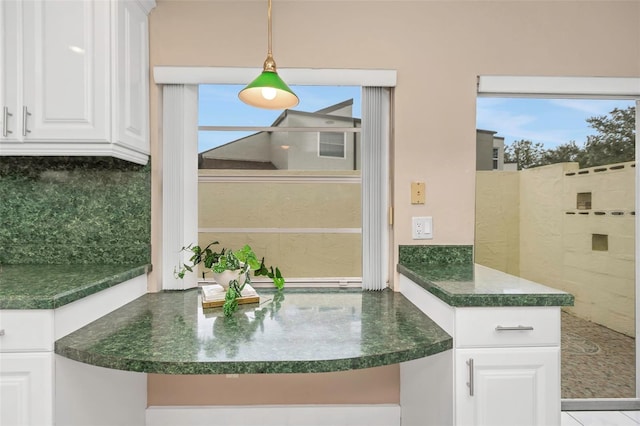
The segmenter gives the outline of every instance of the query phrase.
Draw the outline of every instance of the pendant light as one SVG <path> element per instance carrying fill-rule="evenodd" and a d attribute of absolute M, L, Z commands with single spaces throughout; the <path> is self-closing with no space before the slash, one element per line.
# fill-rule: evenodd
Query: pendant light
<path fill-rule="evenodd" d="M 279 76 L 276 69 L 276 64 L 273 58 L 272 49 L 271 0 L 268 0 L 268 50 L 267 57 L 263 66 L 263 72 L 243 89 L 239 92 L 238 97 L 245 103 L 252 106 L 268 109 L 286 109 L 294 107 L 299 104 L 299 99 L 295 94 Z"/>

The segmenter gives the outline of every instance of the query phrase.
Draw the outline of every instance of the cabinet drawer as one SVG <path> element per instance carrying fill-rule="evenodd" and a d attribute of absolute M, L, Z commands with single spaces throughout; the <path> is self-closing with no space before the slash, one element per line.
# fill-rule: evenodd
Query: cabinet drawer
<path fill-rule="evenodd" d="M 0 352 L 48 351 L 53 350 L 53 310 L 0 310 L 0 344 Z"/>
<path fill-rule="evenodd" d="M 558 346 L 560 342 L 560 307 L 491 307 L 489 308 L 460 308 L 455 311 L 455 330 L 454 343 L 456 347 L 482 347 L 486 346 L 499 347 L 534 346 Z"/>

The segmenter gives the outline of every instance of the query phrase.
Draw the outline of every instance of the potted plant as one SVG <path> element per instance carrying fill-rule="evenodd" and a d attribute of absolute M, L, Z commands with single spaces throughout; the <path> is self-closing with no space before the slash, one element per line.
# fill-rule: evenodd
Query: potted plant
<path fill-rule="evenodd" d="M 219 244 L 218 240 L 207 245 L 204 249 L 197 245 L 193 246 L 183 247 L 183 250 L 194 253 L 190 259 L 191 264 L 183 264 L 182 269 L 176 274 L 178 278 L 183 278 L 187 272 L 193 272 L 193 268 L 201 262 L 206 269 L 211 270 L 215 279 L 226 291 L 223 311 L 225 316 L 230 316 L 237 308 L 238 304 L 237 299 L 241 296 L 243 288 L 251 282 L 250 271 L 254 270 L 254 276 L 265 276 L 271 279 L 277 289 L 283 289 L 285 281 L 278 267 L 265 267 L 264 256 L 260 261 L 249 245 L 245 245 L 242 249 L 236 251 L 223 247 L 220 252 L 212 250 L 211 246 Z"/>

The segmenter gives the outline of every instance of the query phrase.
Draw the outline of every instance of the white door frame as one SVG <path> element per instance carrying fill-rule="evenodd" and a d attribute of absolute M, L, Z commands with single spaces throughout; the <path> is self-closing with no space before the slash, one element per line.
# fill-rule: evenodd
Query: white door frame
<path fill-rule="evenodd" d="M 622 78 L 612 77 L 571 77 L 567 76 L 557 77 L 522 76 L 478 76 L 478 96 L 489 97 L 529 97 L 544 98 L 627 99 L 636 101 L 636 138 L 640 133 L 640 77 Z M 636 213 L 635 224 L 635 289 L 636 371 L 636 398 L 604 398 L 582 399 L 562 399 L 562 410 L 621 410 L 640 409 L 640 360 L 637 342 L 640 334 L 640 220 Z M 640 206 L 639 186 L 640 178 L 640 172 L 636 166 L 636 186 L 635 209 L 637 213 Z M 640 144 L 636 142 L 635 150 L 636 160 L 640 159 Z"/>

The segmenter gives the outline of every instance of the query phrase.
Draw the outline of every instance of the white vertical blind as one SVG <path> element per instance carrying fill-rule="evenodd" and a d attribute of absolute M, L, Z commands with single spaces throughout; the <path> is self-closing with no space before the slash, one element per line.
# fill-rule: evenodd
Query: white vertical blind
<path fill-rule="evenodd" d="M 362 288 L 366 290 L 381 290 L 387 287 L 388 275 L 388 219 L 387 214 L 389 183 L 389 168 L 388 164 L 390 131 L 389 119 L 390 115 L 390 93 L 388 88 L 376 87 L 363 87 L 362 92 L 362 209 L 363 278 Z"/>
<path fill-rule="evenodd" d="M 184 279 L 175 278 L 175 269 L 180 267 L 190 256 L 180 249 L 191 244 L 197 244 L 197 147 L 198 87 L 193 85 L 164 85 L 163 90 L 163 117 L 162 154 L 163 158 L 162 183 L 163 208 L 162 215 L 162 289 L 185 289 L 197 286 L 197 274 L 187 274 Z"/>

